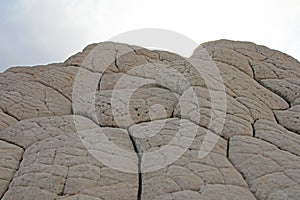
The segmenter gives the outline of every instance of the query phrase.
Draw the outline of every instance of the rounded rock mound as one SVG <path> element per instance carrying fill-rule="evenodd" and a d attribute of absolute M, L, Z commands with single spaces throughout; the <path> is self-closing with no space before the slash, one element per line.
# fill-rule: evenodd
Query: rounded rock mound
<path fill-rule="evenodd" d="M 43 66 L 23 67 L 13 67 L 0 74 L 0 198 L 4 200 L 26 199 L 63 200 L 79 200 L 152 199 L 179 200 L 183 199 L 208 200 L 242 199 L 249 200 L 261 199 L 300 200 L 300 62 L 281 52 L 248 42 L 218 40 L 200 45 L 189 59 L 166 51 L 151 50 L 131 45 L 109 42 L 89 45 L 81 52 L 68 58 L 65 62 Z"/>

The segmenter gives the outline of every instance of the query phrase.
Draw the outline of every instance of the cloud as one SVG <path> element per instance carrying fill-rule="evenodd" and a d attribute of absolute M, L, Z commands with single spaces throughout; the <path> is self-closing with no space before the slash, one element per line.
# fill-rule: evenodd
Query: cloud
<path fill-rule="evenodd" d="M 1 44 L 0 51 L 0 72 L 9 66 L 43 64 L 62 61 L 72 54 L 76 53 L 90 43 L 103 41 L 122 32 L 140 28 L 160 28 L 169 29 L 184 34 L 199 43 L 223 38 L 252 41 L 261 44 L 289 53 L 300 60 L 300 41 L 298 36 L 300 32 L 300 3 L 296 0 L 276 1 L 261 1 L 257 0 L 249 1 L 227 0 L 229 1 L 217 0 L 208 1 L 194 0 L 186 1 L 179 3 L 169 0 L 162 1 L 156 0 L 149 1 L 137 0 L 112 0 L 108 1 L 102 0 L 18 0 L 14 1 L 0 1 L 0 40 Z"/>
<path fill-rule="evenodd" d="M 123 21 L 117 18 L 109 20 L 110 10 L 119 9 L 122 5 L 121 1 L 111 1 L 120 5 L 114 7 L 110 4 L 105 4 L 100 1 L 87 0 L 83 1 L 75 0 L 45 0 L 41 1 L 37 0 L 20 0 L 13 2 L 1 2 L 1 8 L 3 8 L 0 32 L 0 41 L 2 45 L 0 51 L 1 60 L 0 63 L 0 70 L 13 65 L 29 65 L 63 61 L 68 56 L 79 51 L 89 43 L 94 42 L 99 42 L 108 38 L 118 23 Z M 110 22 L 115 24 L 110 26 Z"/>

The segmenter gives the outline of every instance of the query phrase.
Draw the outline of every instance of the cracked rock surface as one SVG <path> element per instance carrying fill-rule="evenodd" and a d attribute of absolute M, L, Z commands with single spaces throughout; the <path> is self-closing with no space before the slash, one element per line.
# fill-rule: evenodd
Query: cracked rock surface
<path fill-rule="evenodd" d="M 0 198 L 4 200 L 24 199 L 65 200 L 83 200 L 146 199 L 179 200 L 183 199 L 202 200 L 300 200 L 300 62 L 285 54 L 254 43 L 224 40 L 218 40 L 200 45 L 189 59 L 166 51 L 151 50 L 131 45 L 109 42 L 89 45 L 83 51 L 72 56 L 62 63 L 30 67 L 13 67 L 0 74 Z"/>

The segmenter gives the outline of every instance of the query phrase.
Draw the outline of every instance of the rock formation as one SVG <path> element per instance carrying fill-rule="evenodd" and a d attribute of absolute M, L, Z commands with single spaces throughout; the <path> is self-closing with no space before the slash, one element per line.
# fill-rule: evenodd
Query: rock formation
<path fill-rule="evenodd" d="M 95 200 L 136 199 L 178 200 L 185 199 L 210 200 L 255 200 L 300 200 L 300 63 L 284 53 L 251 43 L 223 40 L 205 43 L 195 50 L 191 58 L 185 58 L 170 52 L 155 50 L 151 51 L 140 47 L 117 43 L 107 42 L 91 45 L 62 63 L 30 67 L 12 67 L 0 75 L 0 198 L 4 200 L 24 199 Z"/>

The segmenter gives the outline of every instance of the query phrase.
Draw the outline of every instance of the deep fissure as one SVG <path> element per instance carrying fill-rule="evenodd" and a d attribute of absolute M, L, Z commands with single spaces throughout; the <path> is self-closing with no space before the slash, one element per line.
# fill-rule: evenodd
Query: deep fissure
<path fill-rule="evenodd" d="M 140 152 L 139 152 L 137 147 L 133 136 L 129 134 L 130 139 L 133 145 L 134 151 L 136 152 L 138 159 L 138 181 L 139 185 L 138 189 L 137 200 L 141 200 L 142 190 L 142 177 L 141 164 L 142 156 Z"/>

